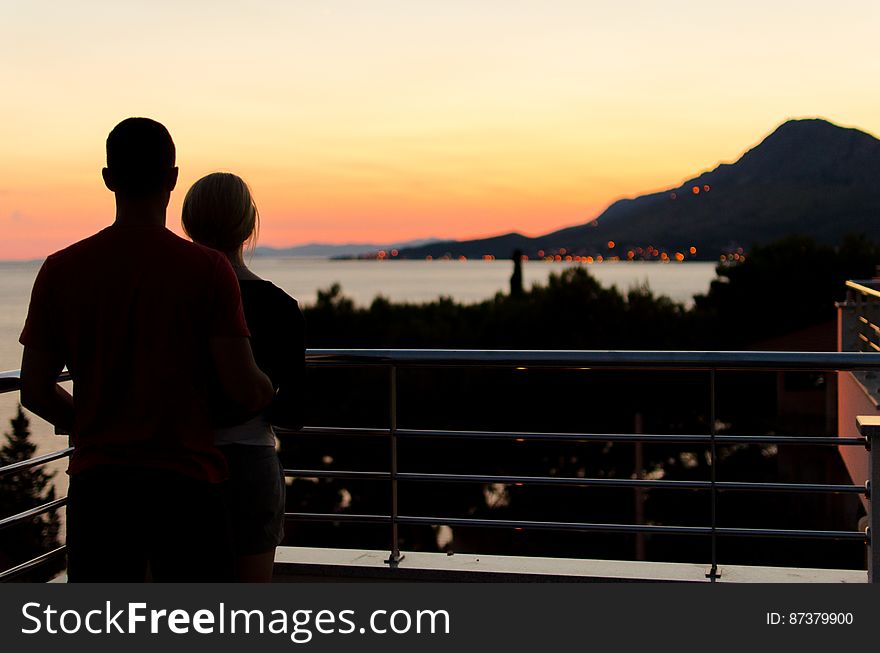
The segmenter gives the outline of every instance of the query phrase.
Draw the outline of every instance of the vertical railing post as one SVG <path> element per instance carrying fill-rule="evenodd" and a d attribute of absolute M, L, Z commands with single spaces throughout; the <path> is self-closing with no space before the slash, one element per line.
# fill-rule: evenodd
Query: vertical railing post
<path fill-rule="evenodd" d="M 865 295 L 859 292 L 856 296 L 857 300 L 856 301 L 855 313 L 853 322 L 854 326 L 854 339 L 856 343 L 854 351 L 868 351 L 864 340 L 860 337 L 861 333 L 860 318 L 865 317 L 866 311 L 867 300 Z"/>
<path fill-rule="evenodd" d="M 645 480 L 644 465 L 643 444 L 642 440 L 636 440 L 634 447 L 634 478 L 641 480 Z M 645 522 L 645 512 L 644 508 L 645 496 L 645 490 L 638 485 L 635 489 L 635 520 L 637 525 L 643 526 Z M 637 532 L 635 538 L 635 560 L 642 561 L 646 560 L 646 540 L 644 532 Z M 642 413 L 639 412 L 634 415 L 634 433 L 637 435 L 642 435 L 644 431 Z"/>
<path fill-rule="evenodd" d="M 717 520 L 716 501 L 717 495 L 716 488 L 717 472 L 716 467 L 717 463 L 716 448 L 716 371 L 713 367 L 710 371 L 710 452 L 711 462 L 710 466 L 711 522 L 711 567 L 707 575 L 711 583 L 715 583 L 718 577 L 717 552 Z"/>
<path fill-rule="evenodd" d="M 880 416 L 859 416 L 856 418 L 860 434 L 865 437 L 869 466 L 869 477 L 867 485 L 868 497 L 868 524 L 866 532 L 867 558 L 867 574 L 869 583 L 880 583 L 880 539 L 877 535 L 880 530 L 880 478 L 880 453 Z"/>
<path fill-rule="evenodd" d="M 861 348 L 858 333 L 857 325 L 858 319 L 857 304 L 858 300 L 855 291 L 847 288 L 846 299 L 842 302 L 836 305 L 840 313 L 840 351 L 859 351 Z"/>
<path fill-rule="evenodd" d="M 403 558 L 400 553 L 399 546 L 398 523 L 398 487 L 397 438 L 397 367 L 393 365 L 390 368 L 390 381 L 389 400 L 390 422 L 389 436 L 390 440 L 390 470 L 391 502 L 390 519 L 391 531 L 390 556 L 386 563 L 395 568 Z"/>
<path fill-rule="evenodd" d="M 865 351 L 875 352 L 878 345 L 878 336 L 875 327 L 878 321 L 877 316 L 877 312 L 878 304 L 876 299 L 872 296 L 866 296 L 863 312 L 863 317 L 866 322 L 864 330 L 868 341 Z"/>

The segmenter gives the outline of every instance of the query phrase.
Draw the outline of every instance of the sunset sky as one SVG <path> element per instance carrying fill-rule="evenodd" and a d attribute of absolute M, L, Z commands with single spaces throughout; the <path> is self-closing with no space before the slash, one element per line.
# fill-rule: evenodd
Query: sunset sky
<path fill-rule="evenodd" d="M 152 117 L 167 125 L 177 145 L 181 178 L 169 211 L 168 225 L 178 231 L 181 200 L 188 185 L 209 171 L 230 170 L 250 182 L 263 218 L 261 243 L 277 246 L 314 242 L 388 242 L 429 236 L 467 238 L 515 230 L 534 235 L 591 219 L 614 199 L 669 187 L 722 161 L 732 161 L 787 118 L 818 116 L 880 135 L 880 49 L 876 46 L 880 7 L 878 0 L 697 2 L 693 0 L 536 1 L 526 0 L 324 0 L 320 2 L 258 1 L 45 2 L 0 0 L 0 259 L 38 258 L 110 224 L 114 199 L 101 183 L 105 136 L 120 119 L 135 115 Z"/>

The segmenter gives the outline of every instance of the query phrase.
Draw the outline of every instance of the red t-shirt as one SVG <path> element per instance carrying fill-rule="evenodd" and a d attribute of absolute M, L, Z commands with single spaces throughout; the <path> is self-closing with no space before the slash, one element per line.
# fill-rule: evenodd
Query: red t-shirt
<path fill-rule="evenodd" d="M 166 469 L 211 482 L 221 482 L 226 472 L 222 455 L 214 448 L 208 398 L 215 374 L 209 345 L 211 337 L 245 337 L 249 335 L 242 309 L 239 286 L 229 262 L 218 252 L 189 242 L 158 226 L 112 226 L 47 258 L 35 280 L 28 316 L 19 341 L 27 347 L 58 352 L 67 366 L 74 382 L 75 424 L 71 435 L 75 450 L 70 461 L 70 475 L 98 465 L 122 465 Z"/>

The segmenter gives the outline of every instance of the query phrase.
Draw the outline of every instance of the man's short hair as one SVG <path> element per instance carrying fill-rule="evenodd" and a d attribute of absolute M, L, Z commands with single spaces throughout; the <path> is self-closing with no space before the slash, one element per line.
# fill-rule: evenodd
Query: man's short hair
<path fill-rule="evenodd" d="M 174 167 L 176 151 L 173 141 L 168 131 L 162 124 L 147 118 L 134 117 L 121 121 L 110 133 L 106 142 L 107 166 L 112 173 L 116 192 L 124 194 L 141 196 L 153 194 L 162 190 L 169 171 Z"/>

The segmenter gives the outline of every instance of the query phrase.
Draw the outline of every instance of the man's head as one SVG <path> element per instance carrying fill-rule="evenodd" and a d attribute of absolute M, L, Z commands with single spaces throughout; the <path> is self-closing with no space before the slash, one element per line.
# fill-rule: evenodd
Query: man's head
<path fill-rule="evenodd" d="M 178 171 L 175 165 L 175 147 L 169 132 L 162 124 L 147 118 L 128 118 L 117 125 L 110 133 L 106 141 L 107 167 L 103 169 L 103 177 L 108 188 L 119 195 L 131 198 L 147 198 L 171 192 L 176 184 Z"/>

